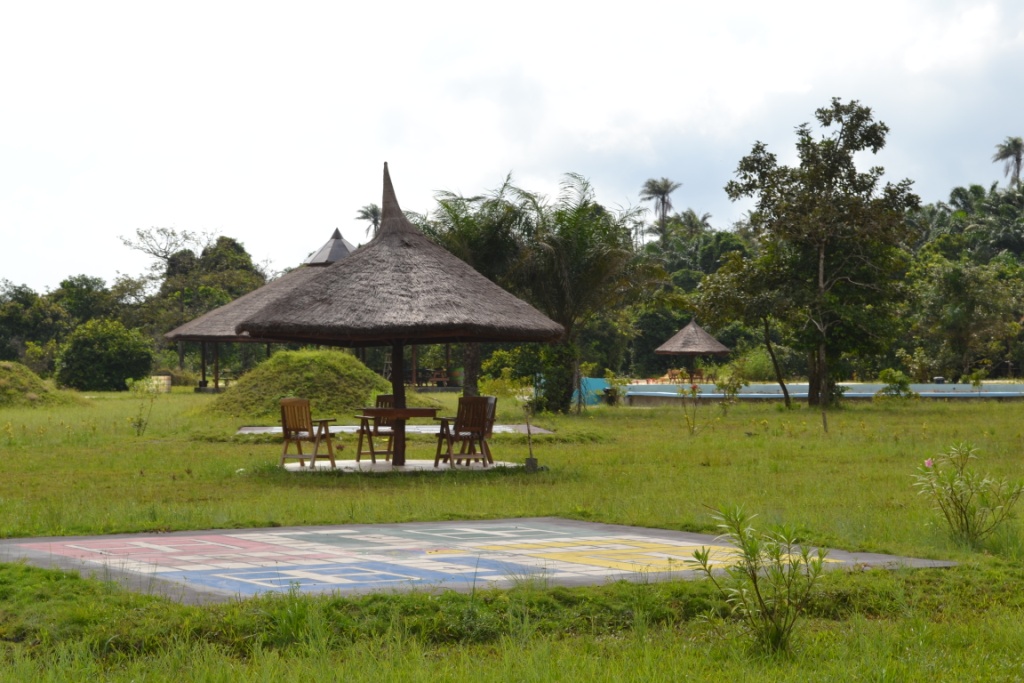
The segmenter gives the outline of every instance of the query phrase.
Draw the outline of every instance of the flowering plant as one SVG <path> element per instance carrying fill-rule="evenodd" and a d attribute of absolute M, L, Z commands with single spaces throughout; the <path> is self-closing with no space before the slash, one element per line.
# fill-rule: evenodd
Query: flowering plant
<path fill-rule="evenodd" d="M 914 477 L 919 494 L 928 496 L 945 519 L 954 538 L 975 547 L 1010 516 L 1012 508 L 1024 491 L 1024 483 L 1012 484 L 1005 479 L 996 479 L 988 475 L 983 476 L 968 467 L 969 461 L 977 458 L 976 450 L 972 444 L 960 443 L 952 446 L 948 452 L 926 459 Z"/>

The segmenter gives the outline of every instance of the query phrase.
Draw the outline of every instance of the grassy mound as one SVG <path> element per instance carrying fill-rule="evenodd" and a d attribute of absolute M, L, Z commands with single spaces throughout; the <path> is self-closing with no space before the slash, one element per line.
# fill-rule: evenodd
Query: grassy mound
<path fill-rule="evenodd" d="M 19 363 L 7 361 L 0 361 L 0 407 L 46 406 L 63 405 L 77 403 L 78 399 L 74 395 L 56 390 L 27 367 Z"/>
<path fill-rule="evenodd" d="M 378 393 L 390 393 L 391 385 L 350 354 L 336 350 L 278 352 L 243 376 L 214 401 L 214 410 L 233 416 L 275 417 L 280 415 L 279 400 L 286 397 L 301 397 L 310 399 L 314 416 L 327 415 L 339 417 L 371 403 Z"/>

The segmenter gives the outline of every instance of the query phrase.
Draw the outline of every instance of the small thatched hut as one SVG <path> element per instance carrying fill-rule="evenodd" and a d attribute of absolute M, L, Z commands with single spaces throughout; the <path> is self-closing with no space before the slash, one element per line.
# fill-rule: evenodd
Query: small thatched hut
<path fill-rule="evenodd" d="M 219 359 L 219 344 L 235 342 L 250 343 L 271 343 L 279 340 L 235 332 L 237 324 L 269 303 L 283 296 L 293 289 L 305 289 L 309 281 L 321 272 L 324 267 L 347 256 L 356 249 L 342 237 L 337 228 L 330 239 L 301 266 L 230 302 L 206 313 L 166 333 L 165 338 L 174 342 L 201 342 L 202 370 L 201 390 L 207 386 L 207 344 L 213 344 L 214 390 L 219 389 L 220 382 Z"/>
<path fill-rule="evenodd" d="M 731 351 L 709 334 L 693 320 L 654 351 L 658 354 L 665 354 L 689 356 L 718 355 L 728 355 Z"/>

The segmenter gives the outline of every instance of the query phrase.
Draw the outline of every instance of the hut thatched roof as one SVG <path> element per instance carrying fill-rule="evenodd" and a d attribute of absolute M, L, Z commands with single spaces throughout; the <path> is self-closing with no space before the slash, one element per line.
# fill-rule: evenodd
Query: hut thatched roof
<path fill-rule="evenodd" d="M 276 340 L 261 338 L 255 338 L 246 333 L 237 333 L 234 328 L 240 322 L 269 303 L 285 295 L 293 288 L 305 288 L 309 280 L 317 275 L 326 266 L 349 255 L 355 248 L 341 237 L 337 228 L 329 240 L 301 266 L 268 283 L 263 286 L 182 325 L 164 335 L 166 339 L 173 341 L 239 342 L 267 342 Z"/>
<path fill-rule="evenodd" d="M 510 294 L 440 246 L 430 241 L 406 218 L 399 205 L 385 164 L 381 225 L 374 239 L 347 257 L 327 267 L 305 287 L 291 287 L 287 295 L 270 301 L 238 324 L 235 331 L 259 337 L 348 346 L 359 346 L 476 341 L 555 341 L 563 335 L 563 328 L 523 301 Z"/>
<path fill-rule="evenodd" d="M 236 333 L 237 324 L 272 301 L 285 295 L 294 287 L 305 287 L 308 281 L 323 270 L 319 267 L 303 266 L 291 271 L 259 288 L 202 315 L 166 333 L 165 338 L 171 341 L 246 342 L 274 341 L 269 339 L 253 337 L 247 333 Z"/>
<path fill-rule="evenodd" d="M 327 265 L 336 261 L 343 259 L 356 250 L 356 247 L 343 238 L 339 230 L 335 229 L 331 239 L 322 247 L 305 261 L 304 264 L 309 265 Z"/>
<path fill-rule="evenodd" d="M 661 354 L 688 355 L 696 356 L 701 355 L 724 355 L 731 353 L 729 349 L 715 339 L 698 325 L 692 319 L 689 324 L 656 349 L 654 353 Z"/>

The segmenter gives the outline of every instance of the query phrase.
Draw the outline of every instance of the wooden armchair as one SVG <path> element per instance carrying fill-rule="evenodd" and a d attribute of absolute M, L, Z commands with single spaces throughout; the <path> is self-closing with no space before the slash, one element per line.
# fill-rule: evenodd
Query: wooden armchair
<path fill-rule="evenodd" d="M 386 460 L 390 460 L 393 450 L 393 432 L 391 418 L 381 416 L 357 415 L 360 425 L 357 431 L 358 438 L 357 445 L 356 462 L 360 461 L 362 455 L 369 454 L 372 462 L 376 464 L 376 456 L 380 454 L 384 455 Z M 393 395 L 387 394 L 377 395 L 375 403 L 375 408 L 393 408 L 394 404 Z M 374 437 L 385 440 L 384 448 L 378 448 L 374 442 Z M 362 444 L 365 436 L 368 447 L 365 451 Z"/>
<path fill-rule="evenodd" d="M 309 400 L 300 398 L 287 398 L 280 401 L 284 446 L 280 462 L 283 467 L 286 458 L 298 459 L 300 467 L 304 467 L 306 457 L 302 451 L 302 442 L 310 442 L 314 444 L 310 460 L 310 468 L 314 468 L 321 443 L 327 443 L 327 456 L 330 460 L 332 468 L 336 466 L 333 443 L 328 424 L 336 418 L 322 418 L 314 420 L 311 416 Z M 296 446 L 297 454 L 288 454 L 288 448 L 293 442 Z"/>
<path fill-rule="evenodd" d="M 436 468 L 441 461 L 451 464 L 461 464 L 464 460 L 468 466 L 472 460 L 479 460 L 484 467 L 493 462 L 487 440 L 488 433 L 493 426 L 495 402 L 495 397 L 461 397 L 458 404 L 458 413 L 454 418 L 450 417 L 439 418 L 441 422 L 434 464 Z M 454 450 L 454 446 L 457 441 L 461 445 L 457 454 Z"/>

